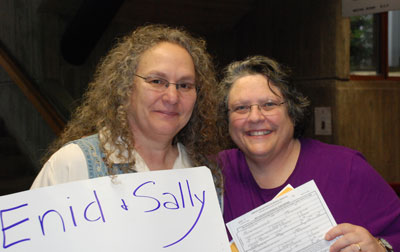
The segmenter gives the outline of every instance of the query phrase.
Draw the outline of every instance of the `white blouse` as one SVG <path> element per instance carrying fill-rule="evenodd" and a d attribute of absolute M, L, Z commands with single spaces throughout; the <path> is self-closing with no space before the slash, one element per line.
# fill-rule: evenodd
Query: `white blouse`
<path fill-rule="evenodd" d="M 86 159 L 82 150 L 76 143 L 72 143 L 64 146 L 54 153 L 44 165 L 32 184 L 31 189 L 41 187 L 64 183 L 79 180 L 89 179 L 88 170 Z M 175 161 L 172 169 L 179 169 L 192 167 L 192 164 L 189 158 L 186 150 L 182 143 L 177 144 L 179 155 Z M 133 153 L 135 160 L 135 168 L 137 172 L 141 172 L 150 171 L 148 167 L 140 155 L 136 152 Z M 116 163 L 122 163 L 114 154 L 109 158 Z"/>

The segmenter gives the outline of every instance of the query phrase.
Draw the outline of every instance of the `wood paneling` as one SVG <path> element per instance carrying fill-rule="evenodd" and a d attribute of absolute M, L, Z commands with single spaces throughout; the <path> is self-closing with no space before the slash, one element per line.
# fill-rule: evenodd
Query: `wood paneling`
<path fill-rule="evenodd" d="M 332 111 L 332 123 L 333 131 L 331 136 L 319 136 L 314 134 L 314 124 L 313 112 L 311 115 L 311 122 L 305 134 L 306 137 L 310 137 L 328 143 L 346 146 L 359 151 L 363 154 L 369 163 L 389 182 L 400 181 L 400 82 L 392 81 L 298 81 L 297 83 L 303 93 L 307 95 L 312 101 L 311 113 L 315 107 L 326 106 L 331 107 Z"/>
<path fill-rule="evenodd" d="M 290 1 L 266 1 L 265 6 L 270 8 L 259 9 L 260 13 L 266 10 L 266 15 L 261 18 L 268 20 L 259 26 L 269 24 L 269 28 L 265 29 L 264 36 L 258 35 L 258 45 L 265 43 L 265 52 L 267 56 L 272 56 L 279 61 L 287 64 L 293 68 L 293 78 L 302 91 L 311 99 L 311 121 L 305 135 L 328 143 L 346 146 L 360 151 L 374 168 L 388 181 L 400 181 L 400 81 L 349 81 L 350 43 L 350 26 L 349 19 L 341 17 L 341 2 L 336 0 L 320 1 Z M 327 106 L 332 108 L 332 136 L 315 136 L 314 131 L 314 120 L 313 115 L 314 107 Z M 288 18 L 283 19 L 279 18 L 281 13 L 285 13 Z"/>
<path fill-rule="evenodd" d="M 336 130 L 336 137 L 335 142 L 338 144 L 351 147 L 360 151 L 364 154 L 370 164 L 388 181 L 400 181 L 400 82 L 380 81 L 351 81 L 349 82 L 338 82 L 336 94 L 336 113 L 334 123 Z"/>

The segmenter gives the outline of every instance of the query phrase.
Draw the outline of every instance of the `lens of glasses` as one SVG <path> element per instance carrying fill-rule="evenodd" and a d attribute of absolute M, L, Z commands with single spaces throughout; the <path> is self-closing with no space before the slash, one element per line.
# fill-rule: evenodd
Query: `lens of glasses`
<path fill-rule="evenodd" d="M 257 110 L 258 109 L 265 115 L 271 114 L 276 108 L 285 103 L 286 102 L 279 102 L 281 103 L 273 102 L 268 102 L 261 104 L 243 105 L 239 105 L 235 106 L 231 109 L 229 109 L 230 112 L 236 114 L 246 116 L 249 114 L 253 106 L 257 106 Z"/>
<path fill-rule="evenodd" d="M 171 83 L 168 81 L 162 78 L 154 77 L 147 77 L 143 79 L 145 80 L 145 82 L 149 83 L 152 87 L 158 90 L 163 91 L 167 89 L 171 84 L 176 86 L 176 89 L 182 92 L 187 92 L 196 90 L 195 89 L 195 85 L 191 83 Z"/>

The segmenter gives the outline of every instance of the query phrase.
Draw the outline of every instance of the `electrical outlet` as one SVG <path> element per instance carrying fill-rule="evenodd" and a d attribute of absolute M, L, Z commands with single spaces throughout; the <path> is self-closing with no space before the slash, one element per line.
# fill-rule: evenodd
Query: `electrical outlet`
<path fill-rule="evenodd" d="M 331 107 L 315 107 L 314 111 L 315 131 L 315 135 L 332 135 L 332 131 L 331 112 Z"/>

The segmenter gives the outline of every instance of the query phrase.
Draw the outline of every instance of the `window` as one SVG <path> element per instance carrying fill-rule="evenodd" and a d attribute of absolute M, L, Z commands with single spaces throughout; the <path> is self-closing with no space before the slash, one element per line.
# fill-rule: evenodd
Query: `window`
<path fill-rule="evenodd" d="M 400 11 L 391 11 L 383 13 L 350 17 L 351 29 L 350 62 L 350 73 L 352 79 L 392 79 L 390 78 L 400 79 Z"/>
<path fill-rule="evenodd" d="M 390 11 L 388 14 L 388 56 L 389 74 L 388 72 L 389 77 L 392 76 L 400 77 L 400 10 L 398 11 Z"/>

